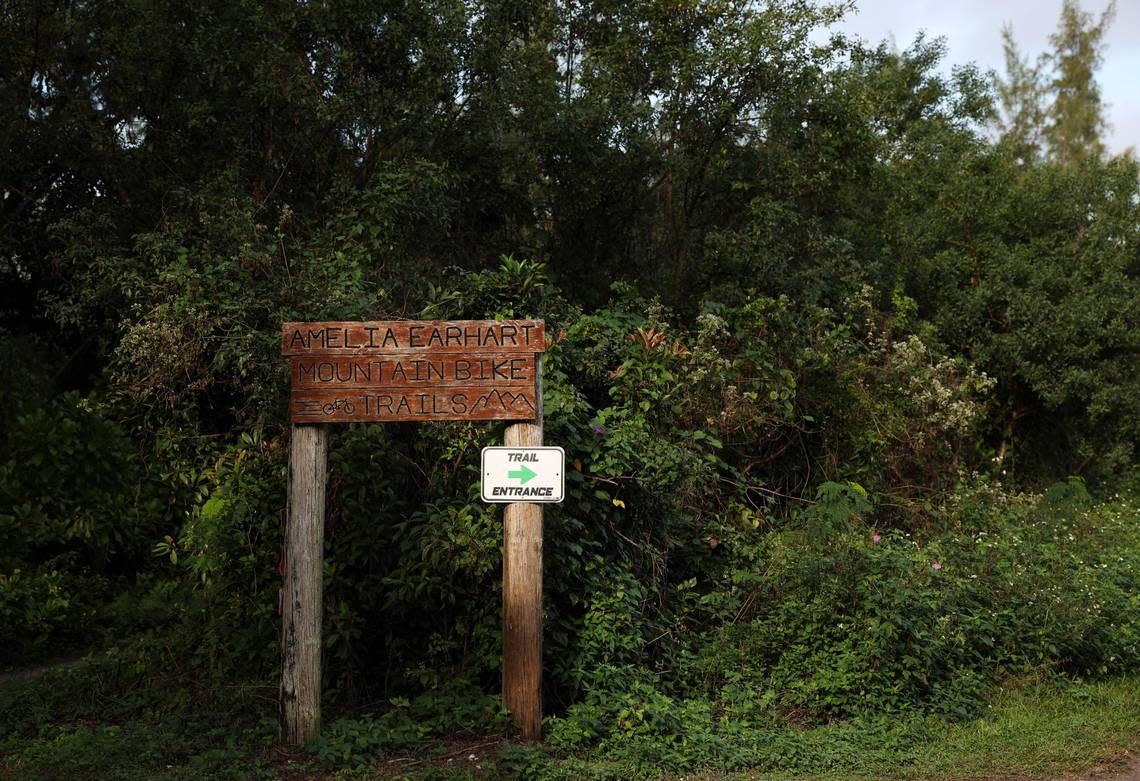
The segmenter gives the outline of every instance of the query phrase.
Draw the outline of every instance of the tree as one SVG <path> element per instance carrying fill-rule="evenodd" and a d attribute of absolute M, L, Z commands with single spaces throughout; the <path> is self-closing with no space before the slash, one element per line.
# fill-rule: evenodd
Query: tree
<path fill-rule="evenodd" d="M 995 85 L 1002 116 L 998 124 L 1002 139 L 1011 144 L 1022 161 L 1033 159 L 1047 153 L 1050 159 L 1065 164 L 1104 157 L 1105 148 L 1101 137 L 1106 127 L 1100 89 L 1094 77 L 1103 60 L 1103 37 L 1115 13 L 1115 0 L 1111 2 L 1094 25 L 1092 15 L 1081 10 L 1077 0 L 1064 0 L 1058 30 L 1049 38 L 1053 50 L 1039 56 L 1035 65 L 1022 56 L 1013 37 L 1012 26 L 1008 23 L 1001 29 L 1007 77 L 996 79 Z"/>
<path fill-rule="evenodd" d="M 1094 76 L 1103 59 L 1103 37 L 1115 13 L 1115 0 L 1111 1 L 1095 25 L 1091 14 L 1081 11 L 1077 0 L 1065 0 L 1058 31 L 1050 37 L 1055 74 L 1050 86 L 1054 97 L 1045 131 L 1052 158 L 1064 164 L 1102 157 L 1105 150 L 1101 135 L 1106 126 L 1100 90 Z"/>
<path fill-rule="evenodd" d="M 1002 38 L 1007 80 L 997 79 L 996 90 L 1002 116 L 998 122 L 1003 137 L 1014 145 L 1023 160 L 1036 159 L 1041 155 L 1044 141 L 1044 130 L 1047 112 L 1045 105 L 1046 91 L 1042 75 L 1047 59 L 1043 56 L 1039 56 L 1037 63 L 1031 65 L 1027 57 L 1023 59 L 1014 39 L 1012 24 L 1006 23 L 1002 29 Z"/>

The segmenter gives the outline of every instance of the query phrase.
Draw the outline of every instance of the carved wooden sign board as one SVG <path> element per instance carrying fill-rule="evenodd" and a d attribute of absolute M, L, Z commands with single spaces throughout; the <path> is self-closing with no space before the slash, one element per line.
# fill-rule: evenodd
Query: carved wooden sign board
<path fill-rule="evenodd" d="M 282 353 L 291 358 L 291 421 L 296 424 L 449 420 L 527 420 L 535 418 L 538 408 L 536 354 L 545 351 L 544 322 L 532 320 L 499 320 L 491 321 L 405 321 L 285 323 L 282 328 Z"/>
<path fill-rule="evenodd" d="M 283 555 L 281 712 L 282 740 L 301 747 L 320 734 L 323 541 L 327 474 L 327 423 L 471 420 L 511 420 L 504 433 L 505 460 L 493 474 L 508 482 L 493 501 L 504 501 L 503 596 L 503 698 L 528 740 L 541 738 L 542 538 L 542 507 L 534 502 L 560 500 L 564 477 L 560 448 L 542 448 L 541 355 L 546 349 L 543 321 L 532 320 L 461 321 L 295 322 L 282 325 L 282 352 L 290 358 L 292 434 L 290 444 L 287 520 Z M 556 466 L 538 460 L 549 450 L 560 454 Z"/>

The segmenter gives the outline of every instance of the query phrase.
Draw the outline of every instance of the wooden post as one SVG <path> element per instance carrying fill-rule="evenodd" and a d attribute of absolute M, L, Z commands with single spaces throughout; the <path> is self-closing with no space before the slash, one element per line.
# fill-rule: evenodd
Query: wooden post
<path fill-rule="evenodd" d="M 294 425 L 292 429 L 288 479 L 288 497 L 285 538 L 282 610 L 282 673 L 280 693 L 282 742 L 294 746 L 303 746 L 318 736 L 320 731 L 323 536 L 325 515 L 327 449 L 327 428 L 322 425 Z"/>
<path fill-rule="evenodd" d="M 542 723 L 542 643 L 543 513 L 542 504 L 519 502 L 505 505 L 504 516 L 502 666 L 503 704 L 512 714 L 526 740 L 540 740 Z M 533 421 L 508 425 L 504 437 L 504 446 L 533 447 L 543 445 L 542 354 L 536 356 L 536 416 Z"/>

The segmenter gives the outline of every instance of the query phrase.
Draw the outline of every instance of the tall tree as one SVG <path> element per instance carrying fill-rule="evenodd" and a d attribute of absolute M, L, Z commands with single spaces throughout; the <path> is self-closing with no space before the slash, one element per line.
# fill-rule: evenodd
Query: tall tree
<path fill-rule="evenodd" d="M 998 78 L 996 86 L 1001 112 L 998 124 L 1003 138 L 1015 145 L 1021 158 L 1025 160 L 1037 159 L 1043 151 L 1044 131 L 1047 113 L 1046 104 L 1046 86 L 1042 77 L 1047 57 L 1041 54 L 1035 64 L 1031 64 L 1028 57 L 1023 58 L 1014 39 L 1012 25 L 1007 22 L 1002 29 L 1003 50 L 1007 75 L 1005 80 Z"/>
<path fill-rule="evenodd" d="M 1100 88 L 1093 76 L 1103 60 L 1103 37 L 1115 14 L 1115 0 L 1111 1 L 1094 25 L 1093 14 L 1082 11 L 1077 0 L 1064 0 L 1059 27 L 1050 38 L 1053 49 L 1051 56 L 1055 69 L 1051 87 L 1054 97 L 1045 130 L 1051 156 L 1059 162 L 1066 164 L 1103 156 L 1105 149 L 1101 136 L 1106 126 Z"/>

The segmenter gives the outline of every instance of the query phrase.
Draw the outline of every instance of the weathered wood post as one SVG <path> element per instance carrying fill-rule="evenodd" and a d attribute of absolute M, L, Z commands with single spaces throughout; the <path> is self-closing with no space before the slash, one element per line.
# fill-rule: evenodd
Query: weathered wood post
<path fill-rule="evenodd" d="M 281 740 L 288 745 L 303 746 L 320 734 L 323 538 L 325 515 L 327 448 L 327 428 L 323 425 L 293 425 L 290 446 L 284 564 L 282 615 Z"/>
<path fill-rule="evenodd" d="M 543 510 L 541 504 L 526 502 L 505 504 L 504 515 L 502 665 L 503 704 L 513 715 L 526 740 L 540 740 L 542 723 L 542 646 Z M 542 356 L 540 352 L 536 357 L 536 416 L 532 421 L 507 425 L 503 445 L 515 447 L 535 447 L 543 445 Z"/>

